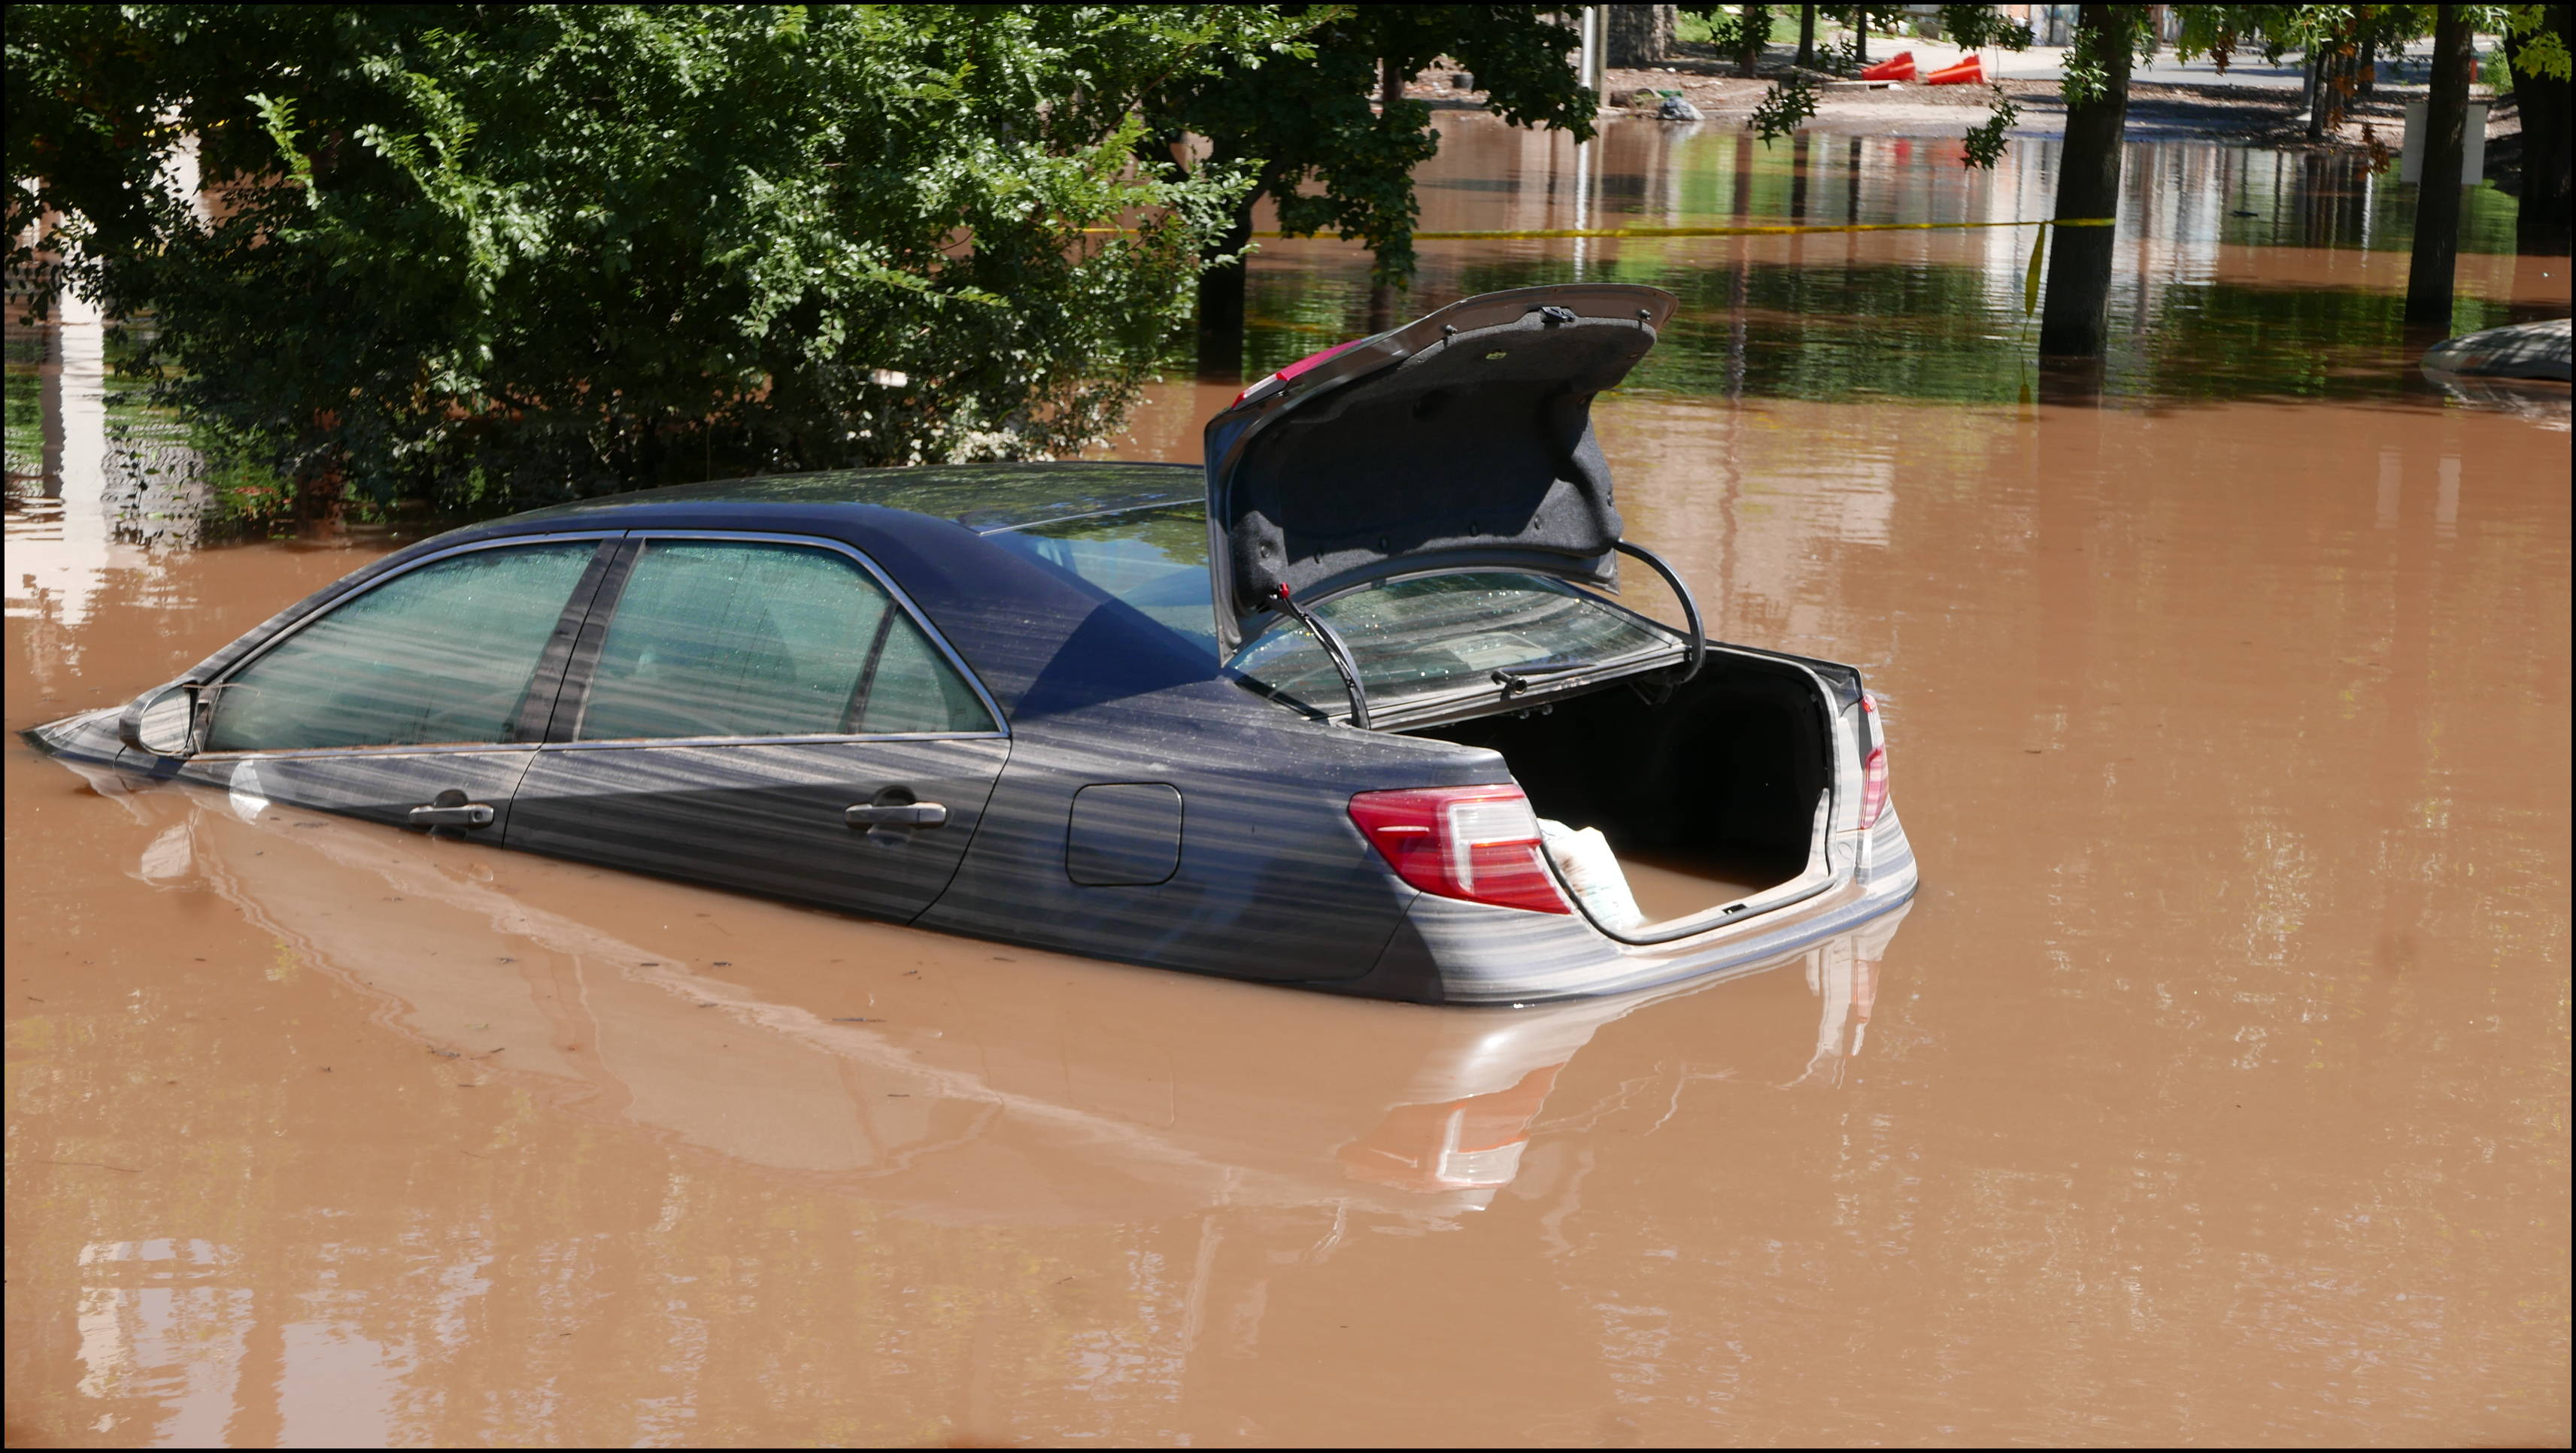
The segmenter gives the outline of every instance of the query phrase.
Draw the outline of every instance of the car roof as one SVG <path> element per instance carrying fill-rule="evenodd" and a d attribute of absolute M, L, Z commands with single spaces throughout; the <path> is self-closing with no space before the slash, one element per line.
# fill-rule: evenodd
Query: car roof
<path fill-rule="evenodd" d="M 509 517 L 511 527 L 534 522 L 605 524 L 601 514 L 663 506 L 750 507 L 790 506 L 802 514 L 843 506 L 891 508 L 954 521 L 983 534 L 1061 519 L 1158 505 L 1199 504 L 1205 500 L 1203 471 L 1198 465 L 1115 461 L 1049 461 L 960 464 L 805 472 L 674 486 L 577 501 Z"/>

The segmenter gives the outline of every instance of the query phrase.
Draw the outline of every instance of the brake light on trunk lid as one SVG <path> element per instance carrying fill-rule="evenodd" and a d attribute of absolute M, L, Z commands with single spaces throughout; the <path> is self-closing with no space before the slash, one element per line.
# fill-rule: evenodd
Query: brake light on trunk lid
<path fill-rule="evenodd" d="M 1426 893 L 1469 901 L 1560 914 L 1572 911 L 1545 862 L 1537 820 L 1524 793 L 1512 785 L 1388 790 L 1356 794 L 1348 807 L 1353 821 L 1402 880 Z"/>
<path fill-rule="evenodd" d="M 1241 404 L 1274 383 L 1283 387 L 1302 374 L 1367 340 L 1361 339 L 1340 344 L 1304 357 L 1256 381 L 1238 393 L 1228 408 Z"/>

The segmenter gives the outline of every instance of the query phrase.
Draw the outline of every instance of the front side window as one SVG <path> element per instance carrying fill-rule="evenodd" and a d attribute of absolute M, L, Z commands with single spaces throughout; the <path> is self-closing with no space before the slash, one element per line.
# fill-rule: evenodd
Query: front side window
<path fill-rule="evenodd" d="M 215 752 L 509 742 L 541 654 L 597 546 L 592 540 L 493 548 L 435 561 L 377 585 L 280 642 L 219 685 L 208 744 Z"/>
<path fill-rule="evenodd" d="M 620 595 L 594 670 L 577 736 L 584 741 L 990 731 L 994 721 L 970 687 L 882 587 L 848 559 L 832 551 L 783 544 L 655 540 L 646 542 Z"/>

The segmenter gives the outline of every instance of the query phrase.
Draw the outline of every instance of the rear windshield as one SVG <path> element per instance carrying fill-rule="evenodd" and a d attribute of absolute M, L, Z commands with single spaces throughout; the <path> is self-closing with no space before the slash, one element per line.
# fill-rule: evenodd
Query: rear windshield
<path fill-rule="evenodd" d="M 1495 671 L 1613 667 L 1672 650 L 1679 639 L 1562 582 L 1520 573 L 1485 571 L 1433 575 L 1387 582 L 1327 600 L 1314 611 L 1342 634 L 1374 704 L 1458 690 L 1493 691 Z M 1196 503 L 1037 525 L 987 536 L 998 545 L 1072 573 L 1215 654 L 1204 508 Z M 1240 652 L 1232 665 L 1258 687 L 1320 709 L 1342 711 L 1347 696 L 1328 658 L 1302 628 L 1283 622 Z"/>
<path fill-rule="evenodd" d="M 1332 598 L 1313 610 L 1342 636 L 1374 706 L 1467 688 L 1491 692 L 1497 672 L 1614 667 L 1675 649 L 1680 640 L 1555 579 L 1516 573 L 1467 571 L 1391 581 Z M 1305 704 L 1337 712 L 1346 704 L 1346 693 L 1328 658 L 1304 630 L 1283 624 L 1254 641 L 1233 663 L 1249 680 Z"/>

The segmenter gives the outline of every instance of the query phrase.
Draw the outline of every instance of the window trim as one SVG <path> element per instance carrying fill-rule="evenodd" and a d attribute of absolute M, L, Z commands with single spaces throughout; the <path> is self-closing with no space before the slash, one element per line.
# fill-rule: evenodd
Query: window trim
<path fill-rule="evenodd" d="M 300 633 L 386 585 L 432 565 L 469 554 L 497 549 L 588 541 L 594 545 L 594 558 L 584 568 L 531 672 L 530 690 L 533 695 L 546 674 L 553 673 L 555 693 L 561 693 L 569 661 L 550 659 L 557 634 L 569 622 L 577 631 L 606 575 L 589 578 L 598 563 L 598 546 L 621 540 L 628 532 L 620 530 L 584 530 L 493 537 L 471 541 L 417 557 L 339 596 L 281 628 L 233 662 L 202 688 L 211 712 L 220 712 L 223 691 L 235 678 Z M 358 754 L 415 755 L 538 751 L 544 744 L 540 739 L 504 742 L 385 744 L 312 748 L 239 748 L 199 751 L 190 760 L 294 759 Z"/>
<path fill-rule="evenodd" d="M 547 739 L 536 745 L 538 751 L 631 750 L 642 748 L 871 743 L 875 742 L 1009 739 L 1008 719 L 977 674 L 894 579 L 862 551 L 845 542 L 824 537 L 768 532 L 691 529 L 637 529 L 622 532 L 621 551 L 600 586 L 566 666 Z M 995 726 L 990 730 L 890 733 L 835 733 L 639 738 L 570 739 L 556 734 L 577 729 L 605 638 L 622 603 L 624 589 L 646 543 L 657 540 L 768 544 L 816 548 L 845 557 L 889 597 L 973 692 Z"/>

